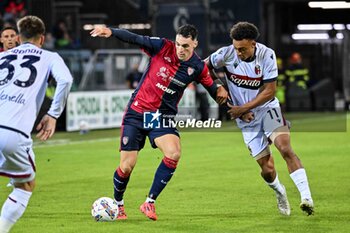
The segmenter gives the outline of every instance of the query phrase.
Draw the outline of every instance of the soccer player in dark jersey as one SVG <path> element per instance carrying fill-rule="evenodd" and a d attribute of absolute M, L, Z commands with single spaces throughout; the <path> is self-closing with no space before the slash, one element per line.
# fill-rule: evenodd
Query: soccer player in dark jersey
<path fill-rule="evenodd" d="M 121 129 L 120 154 L 121 152 L 120 164 L 114 174 L 114 195 L 119 207 L 118 219 L 126 219 L 123 197 L 132 171 L 137 161 L 138 152 L 144 147 L 146 136 L 148 136 L 153 148 L 159 148 L 164 156 L 155 174 L 153 182 L 146 201 L 140 207 L 141 212 L 153 220 L 157 220 L 154 203 L 159 195 L 171 178 L 174 173 L 180 158 L 181 150 L 179 134 L 176 127 L 165 127 L 161 123 L 153 127 L 144 124 L 144 116 L 151 113 L 150 123 L 157 119 L 166 119 L 171 121 L 177 113 L 177 106 L 185 89 L 191 82 L 195 81 L 202 84 L 216 101 L 220 104 L 226 103 L 228 93 L 223 87 L 213 82 L 206 65 L 194 51 L 198 44 L 197 37 L 199 31 L 192 25 L 184 25 L 177 30 L 175 42 L 162 38 L 143 36 L 132 33 L 127 30 L 103 27 L 98 27 L 90 32 L 91 36 L 108 37 L 113 36 L 122 41 L 140 46 L 143 51 L 151 57 L 150 62 L 130 100 L 126 109 Z"/>

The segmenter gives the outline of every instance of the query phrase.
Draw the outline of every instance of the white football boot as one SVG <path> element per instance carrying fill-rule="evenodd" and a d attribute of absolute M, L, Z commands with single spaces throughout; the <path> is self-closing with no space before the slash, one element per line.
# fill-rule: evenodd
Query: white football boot
<path fill-rule="evenodd" d="M 284 192 L 282 193 L 276 192 L 277 203 L 277 207 L 278 207 L 280 213 L 283 215 L 289 216 L 291 211 L 290 209 L 290 205 L 289 204 L 285 187 L 281 184 L 283 188 Z"/>

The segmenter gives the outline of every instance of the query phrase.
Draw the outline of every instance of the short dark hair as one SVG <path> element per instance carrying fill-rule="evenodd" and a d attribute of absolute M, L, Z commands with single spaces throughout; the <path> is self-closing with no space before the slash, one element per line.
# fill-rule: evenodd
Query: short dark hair
<path fill-rule="evenodd" d="M 238 41 L 245 39 L 252 40 L 257 40 L 257 39 L 259 36 L 260 35 L 258 29 L 254 24 L 247 22 L 239 22 L 235 24 L 234 24 L 230 31 L 230 37 L 235 40 L 239 40 Z"/>
<path fill-rule="evenodd" d="M 198 31 L 196 27 L 193 25 L 187 24 L 178 28 L 176 32 L 177 35 L 180 35 L 186 38 L 192 37 L 190 38 L 193 40 L 197 39 L 198 35 Z"/>
<path fill-rule="evenodd" d="M 18 34 L 18 32 L 16 28 L 11 26 L 6 26 L 8 27 L 4 27 L 0 32 L 0 36 L 2 36 L 2 33 L 7 30 L 11 30 L 15 31 L 16 34 Z"/>
<path fill-rule="evenodd" d="M 19 34 L 22 38 L 27 39 L 32 39 L 32 38 L 36 39 L 42 35 L 46 34 L 45 33 L 45 26 L 43 22 L 40 18 L 36 16 L 29 15 L 22 18 L 17 22 L 17 26 L 19 31 Z"/>

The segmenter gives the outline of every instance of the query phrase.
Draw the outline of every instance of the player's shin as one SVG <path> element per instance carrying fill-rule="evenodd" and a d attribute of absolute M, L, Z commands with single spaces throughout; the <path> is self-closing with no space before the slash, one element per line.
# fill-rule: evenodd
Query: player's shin
<path fill-rule="evenodd" d="M 152 186 L 149 193 L 149 198 L 155 200 L 159 195 L 165 187 L 172 177 L 176 169 L 178 161 L 171 159 L 167 157 L 164 157 L 159 166 L 155 174 Z"/>
<path fill-rule="evenodd" d="M 126 189 L 130 176 L 130 174 L 126 174 L 118 167 L 114 174 L 113 182 L 114 184 L 114 197 L 118 204 L 120 204 L 117 202 L 122 202 L 124 193 Z"/>
<path fill-rule="evenodd" d="M 292 179 L 300 193 L 301 199 L 312 199 L 311 196 L 311 192 L 309 187 L 308 180 L 305 169 L 303 168 L 301 168 L 297 170 L 290 174 L 291 179 Z"/>
<path fill-rule="evenodd" d="M 12 227 L 23 214 L 27 206 L 32 193 L 18 188 L 14 188 L 13 192 L 10 194 L 5 202 L 2 207 L 0 221 L 0 232 L 9 232 L 9 231 Z"/>

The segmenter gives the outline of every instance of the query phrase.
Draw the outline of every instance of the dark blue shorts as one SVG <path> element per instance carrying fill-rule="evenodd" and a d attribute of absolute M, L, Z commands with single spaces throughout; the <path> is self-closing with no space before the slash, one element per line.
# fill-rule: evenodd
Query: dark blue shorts
<path fill-rule="evenodd" d="M 170 126 L 167 124 L 160 124 L 153 128 L 145 128 L 144 121 L 144 115 L 133 110 L 129 108 L 125 114 L 124 117 L 121 129 L 120 150 L 127 151 L 141 150 L 145 144 L 146 136 L 148 136 L 150 143 L 153 148 L 157 148 L 157 147 L 154 141 L 156 138 L 168 134 L 173 134 L 180 137 L 178 131 L 175 127 Z"/>

